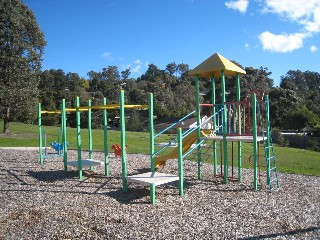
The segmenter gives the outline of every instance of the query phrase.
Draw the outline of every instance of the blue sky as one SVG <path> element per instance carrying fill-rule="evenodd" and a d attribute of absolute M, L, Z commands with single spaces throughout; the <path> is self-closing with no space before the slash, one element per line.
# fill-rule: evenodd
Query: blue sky
<path fill-rule="evenodd" d="M 33 11 L 48 43 L 45 49 L 43 69 L 62 69 L 66 72 L 75 72 L 84 78 L 90 70 L 99 71 L 108 66 L 118 66 L 120 71 L 130 67 L 132 72 L 131 77 L 138 77 L 146 71 L 148 64 L 153 63 L 163 70 L 167 64 L 172 62 L 189 64 L 191 70 L 211 55 L 217 52 L 229 59 L 237 61 L 245 67 L 267 67 L 277 86 L 281 76 L 285 75 L 288 70 L 307 70 L 319 72 L 320 66 L 320 0 L 231 0 L 227 1 L 221 0 L 23 0 Z"/>

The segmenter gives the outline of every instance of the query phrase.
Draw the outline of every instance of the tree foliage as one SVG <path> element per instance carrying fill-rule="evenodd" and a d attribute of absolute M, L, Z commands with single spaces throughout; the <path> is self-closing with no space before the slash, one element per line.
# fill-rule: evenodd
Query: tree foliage
<path fill-rule="evenodd" d="M 316 72 L 307 71 L 303 72 L 299 70 L 289 70 L 286 75 L 281 78 L 280 87 L 287 90 L 293 91 L 299 98 L 299 109 L 290 109 L 290 115 L 287 116 L 287 123 L 291 123 L 290 126 L 298 128 L 307 126 L 317 129 L 320 129 L 320 118 L 319 120 L 320 112 L 320 73 Z M 295 124 L 300 124 L 296 127 Z M 289 126 L 286 127 L 289 128 Z"/>
<path fill-rule="evenodd" d="M 126 91 L 126 102 L 130 104 L 147 104 L 148 99 L 147 94 L 151 91 L 154 95 L 154 112 L 159 118 L 180 117 L 194 110 L 195 106 L 195 94 L 194 79 L 187 74 L 189 69 L 188 64 L 177 64 L 173 62 L 167 65 L 165 69 L 160 69 L 154 64 L 150 64 L 146 72 L 137 79 L 130 78 L 130 68 L 120 73 L 116 66 L 111 66 L 103 68 L 101 72 L 90 71 L 88 74 L 89 80 L 84 80 L 74 73 L 69 73 L 65 74 L 62 70 L 47 70 L 42 73 L 39 87 L 43 105 L 49 109 L 56 109 L 60 108 L 61 98 L 66 98 L 70 104 L 75 96 L 81 96 L 84 105 L 88 99 L 93 99 L 93 103 L 97 104 L 101 104 L 104 96 L 108 99 L 108 103 L 116 103 L 120 100 L 118 95 L 120 88 Z M 272 126 L 281 129 L 300 129 L 306 126 L 319 128 L 319 119 L 317 111 L 319 106 L 318 73 L 310 72 L 289 71 L 281 83 L 281 87 L 273 87 L 273 80 L 269 77 L 271 73 L 267 69 L 262 67 L 255 69 L 251 67 L 245 68 L 247 74 L 240 77 L 241 91 L 241 99 L 243 99 L 252 91 L 257 91 L 270 95 L 270 117 Z M 211 90 L 212 86 L 212 81 L 205 79 L 200 79 L 200 92 L 205 94 L 202 99 L 202 102 L 210 103 L 212 94 Z M 236 101 L 236 81 L 235 77 L 226 78 L 227 101 Z M 141 117 L 139 114 L 133 113 L 132 120 L 129 121 L 133 129 L 141 129 L 139 122 Z M 221 79 L 215 79 L 216 89 L 217 103 L 221 102 Z M 116 111 L 110 114 L 111 118 L 120 115 Z M 297 77 L 305 79 L 303 85 Z M 97 122 L 95 125 L 98 126 L 102 123 Z M 97 114 L 96 118 L 98 122 L 99 116 Z M 85 82 L 87 87 L 83 88 Z"/>
<path fill-rule="evenodd" d="M 31 113 L 34 113 L 33 109 L 38 96 L 37 88 L 39 75 L 41 67 L 41 58 L 43 53 L 43 49 L 46 43 L 43 34 L 40 29 L 32 12 L 28 7 L 19 0 L 0 0 L 0 105 L 2 109 L 4 124 L 3 133 L 9 134 L 9 124 L 10 120 L 18 118 L 24 121 L 32 119 Z M 10 113 L 12 110 L 12 116 Z"/>

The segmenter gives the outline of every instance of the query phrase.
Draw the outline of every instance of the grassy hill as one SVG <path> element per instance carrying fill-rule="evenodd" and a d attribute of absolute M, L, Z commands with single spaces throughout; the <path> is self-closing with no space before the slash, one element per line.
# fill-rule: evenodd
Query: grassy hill
<path fill-rule="evenodd" d="M 320 153 L 318 152 L 300 149 L 276 146 L 275 151 L 278 169 L 281 172 L 289 172 L 293 173 L 320 176 Z M 0 147 L 38 147 L 38 127 L 35 125 L 12 122 L 10 125 L 10 135 L 4 135 L 0 134 Z M 126 142 L 129 149 L 128 153 L 138 153 L 149 154 L 149 133 L 133 132 L 126 132 Z M 101 130 L 93 129 L 93 147 L 95 151 L 103 151 L 103 131 Z M 252 148 L 251 144 L 243 144 L 243 166 L 250 169 L 252 166 L 251 162 Z M 47 134 L 47 146 L 51 142 L 56 141 L 58 137 L 58 127 L 44 126 Z M 67 139 L 70 145 L 70 148 L 75 149 L 77 145 L 76 140 L 76 129 L 72 128 L 67 128 Z M 108 130 L 108 142 L 109 146 L 116 143 L 120 144 L 120 131 Z M 87 129 L 81 129 L 82 145 L 82 150 L 88 150 L 88 133 Z M 164 143 L 175 136 L 165 134 L 158 140 Z M 229 146 L 229 159 L 232 155 L 231 149 Z M 261 157 L 262 169 L 265 158 Z M 236 144 L 234 144 L 234 153 L 237 152 Z M 3 121 L 0 119 L 0 126 L 3 127 Z M 263 148 L 259 151 L 263 154 Z M 236 154 L 234 154 L 234 159 L 236 159 Z M 210 162 L 213 160 L 207 160 Z"/>

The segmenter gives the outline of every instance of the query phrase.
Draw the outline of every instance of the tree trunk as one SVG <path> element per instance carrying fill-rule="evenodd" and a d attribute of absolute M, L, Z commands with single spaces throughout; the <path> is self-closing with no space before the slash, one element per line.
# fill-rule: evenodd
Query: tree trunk
<path fill-rule="evenodd" d="M 5 106 L 3 109 L 3 117 L 4 121 L 3 134 L 7 134 L 5 135 L 9 134 L 9 122 L 10 112 L 10 108 L 9 106 Z"/>

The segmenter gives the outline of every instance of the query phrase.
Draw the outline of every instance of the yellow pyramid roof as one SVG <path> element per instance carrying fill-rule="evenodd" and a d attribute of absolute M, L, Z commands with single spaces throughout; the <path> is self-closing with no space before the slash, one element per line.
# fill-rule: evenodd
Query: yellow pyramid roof
<path fill-rule="evenodd" d="M 232 62 L 221 55 L 217 53 L 215 53 L 192 70 L 189 73 L 189 75 L 193 76 L 197 74 L 200 76 L 198 77 L 204 77 L 208 78 L 214 75 L 214 77 L 219 78 L 221 73 L 221 70 L 224 70 L 225 74 L 225 76 L 234 76 L 237 74 L 246 74 L 245 70 L 244 70 L 233 63 Z"/>

